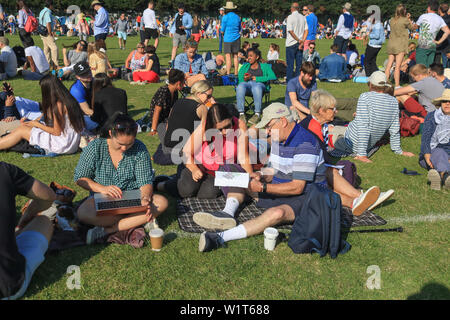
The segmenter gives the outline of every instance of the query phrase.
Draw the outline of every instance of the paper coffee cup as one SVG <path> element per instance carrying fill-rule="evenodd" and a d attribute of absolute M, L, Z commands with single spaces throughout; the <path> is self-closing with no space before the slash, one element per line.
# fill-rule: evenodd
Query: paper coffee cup
<path fill-rule="evenodd" d="M 266 250 L 273 251 L 276 245 L 277 240 L 279 233 L 277 229 L 270 227 L 268 228 L 266 228 L 264 232 L 264 247 Z"/>
<path fill-rule="evenodd" d="M 163 230 L 159 228 L 154 228 L 156 229 L 152 229 L 149 234 L 152 248 L 153 251 L 160 251 L 162 247 L 164 236 L 164 232 Z"/>

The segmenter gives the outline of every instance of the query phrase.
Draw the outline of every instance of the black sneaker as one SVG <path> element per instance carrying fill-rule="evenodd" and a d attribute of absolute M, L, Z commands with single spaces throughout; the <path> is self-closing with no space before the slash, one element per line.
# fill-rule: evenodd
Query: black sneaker
<path fill-rule="evenodd" d="M 171 179 L 169 176 L 165 175 L 160 175 L 156 176 L 153 182 L 153 189 L 154 191 L 158 191 L 157 187 L 159 183 L 167 181 Z"/>
<path fill-rule="evenodd" d="M 200 237 L 199 242 L 199 251 L 202 252 L 208 252 L 218 248 L 221 247 L 225 246 L 224 243 L 223 239 L 216 233 L 212 232 L 203 232 Z"/>
<path fill-rule="evenodd" d="M 211 230 L 221 230 L 219 231 L 231 229 L 237 225 L 235 218 L 228 214 L 222 211 L 212 213 L 204 212 L 198 212 L 193 215 L 193 221 L 200 226 L 206 229 Z"/>

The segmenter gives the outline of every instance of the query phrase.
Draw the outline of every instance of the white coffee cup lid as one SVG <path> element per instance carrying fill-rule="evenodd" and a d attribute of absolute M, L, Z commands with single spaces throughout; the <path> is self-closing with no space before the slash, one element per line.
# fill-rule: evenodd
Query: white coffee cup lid
<path fill-rule="evenodd" d="M 160 237 L 164 235 L 164 231 L 163 230 L 159 228 L 155 228 L 155 229 L 150 230 L 149 235 L 152 237 Z"/>
<path fill-rule="evenodd" d="M 277 237 L 279 234 L 278 230 L 274 228 L 270 227 L 269 227 L 265 229 L 264 234 L 265 237 L 273 239 Z"/>

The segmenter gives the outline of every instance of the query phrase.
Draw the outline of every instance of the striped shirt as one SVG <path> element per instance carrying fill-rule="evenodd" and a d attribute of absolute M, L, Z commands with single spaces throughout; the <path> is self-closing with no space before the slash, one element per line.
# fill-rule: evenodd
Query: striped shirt
<path fill-rule="evenodd" d="M 75 182 L 82 178 L 88 178 L 104 186 L 108 186 L 113 185 L 119 187 L 122 191 L 131 190 L 135 190 L 147 184 L 152 184 L 154 176 L 150 156 L 145 145 L 141 141 L 136 140 L 132 147 L 123 153 L 123 158 L 119 163 L 117 169 L 113 165 L 108 148 L 107 139 L 98 138 L 88 144 L 83 150 L 75 170 L 74 179 Z"/>
<path fill-rule="evenodd" d="M 303 180 L 307 182 L 326 183 L 325 173 L 326 169 L 322 150 L 316 137 L 297 123 L 288 138 L 284 143 L 278 144 L 273 142 L 269 162 L 269 166 L 276 170 L 273 179 L 273 184 L 286 183 L 295 180 Z"/>
<path fill-rule="evenodd" d="M 355 119 L 351 121 L 345 133 L 345 140 L 348 146 L 359 156 L 367 156 L 367 152 L 374 147 L 377 142 L 388 132 L 390 133 L 390 142 L 391 148 L 397 155 L 402 153 L 400 142 L 400 133 L 399 112 L 398 101 L 393 97 L 387 94 L 372 91 L 361 94 L 358 100 Z"/>

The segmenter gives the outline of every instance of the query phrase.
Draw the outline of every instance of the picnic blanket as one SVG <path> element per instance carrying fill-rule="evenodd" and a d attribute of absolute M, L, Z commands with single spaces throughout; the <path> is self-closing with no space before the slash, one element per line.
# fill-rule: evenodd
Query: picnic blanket
<path fill-rule="evenodd" d="M 214 199 L 205 199 L 191 198 L 179 199 L 177 202 L 177 213 L 179 226 L 183 231 L 196 233 L 200 233 L 206 230 L 196 224 L 193 220 L 193 214 L 200 211 L 209 212 L 221 211 L 224 207 L 226 202 L 225 196 Z M 341 225 L 342 229 L 347 230 L 351 228 L 363 226 L 379 226 L 387 223 L 385 220 L 378 216 L 367 210 L 361 216 L 354 216 L 351 211 L 351 209 L 343 207 L 341 213 Z M 264 212 L 264 209 L 256 207 L 256 200 L 251 200 L 239 206 L 237 217 L 236 215 L 237 221 L 241 224 L 258 216 Z M 279 229 L 291 229 L 292 224 L 285 224 L 276 226 Z"/>

